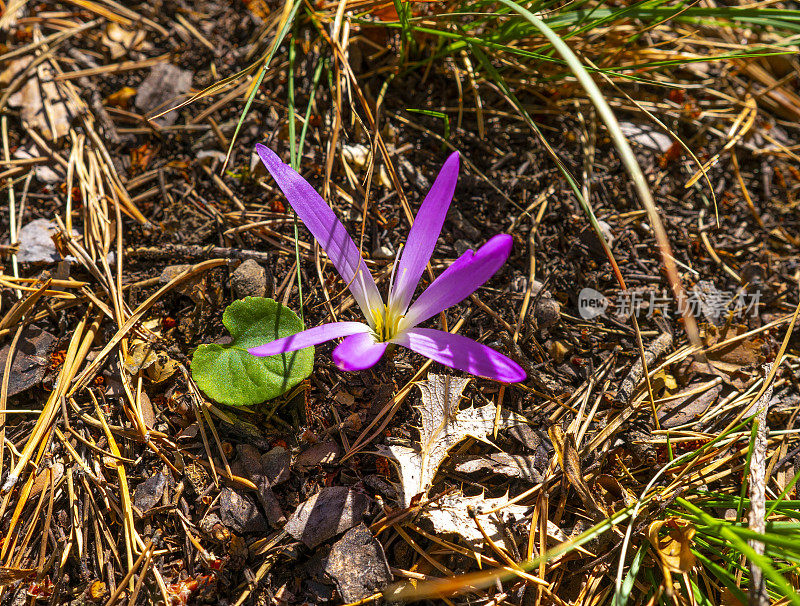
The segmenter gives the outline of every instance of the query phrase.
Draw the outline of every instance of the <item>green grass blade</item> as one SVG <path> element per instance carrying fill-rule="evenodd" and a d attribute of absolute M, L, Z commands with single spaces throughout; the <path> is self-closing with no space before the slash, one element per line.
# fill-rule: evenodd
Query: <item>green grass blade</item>
<path fill-rule="evenodd" d="M 301 5 L 301 0 L 287 0 L 287 2 L 294 2 L 289 14 L 275 38 L 268 53 L 264 58 L 253 87 L 247 99 L 234 131 L 221 171 L 224 171 L 228 163 L 238 135 L 254 99 L 269 68 L 271 61 L 292 25 L 298 10 Z"/>
<path fill-rule="evenodd" d="M 618 601 L 619 606 L 626 606 L 632 590 L 641 565 L 650 546 L 644 541 L 634 556 L 627 574 L 623 582 Z"/>

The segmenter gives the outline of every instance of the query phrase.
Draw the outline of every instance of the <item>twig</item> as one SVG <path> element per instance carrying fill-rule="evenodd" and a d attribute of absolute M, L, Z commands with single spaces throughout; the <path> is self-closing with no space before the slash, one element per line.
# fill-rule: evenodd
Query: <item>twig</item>
<path fill-rule="evenodd" d="M 750 530 L 761 534 L 765 533 L 765 500 L 766 480 L 765 476 L 767 453 L 767 414 L 773 389 L 771 384 L 756 404 L 757 412 L 755 420 L 756 426 L 755 438 L 749 468 L 749 486 L 750 508 L 748 524 Z M 760 566 L 755 562 L 749 559 L 748 564 L 750 573 L 749 586 L 749 606 L 769 606 L 769 597 L 767 591 L 766 581 Z M 752 538 L 748 543 L 758 556 L 764 554 L 765 546 L 763 542 Z M 765 365 L 765 377 L 769 375 L 770 365 Z"/>

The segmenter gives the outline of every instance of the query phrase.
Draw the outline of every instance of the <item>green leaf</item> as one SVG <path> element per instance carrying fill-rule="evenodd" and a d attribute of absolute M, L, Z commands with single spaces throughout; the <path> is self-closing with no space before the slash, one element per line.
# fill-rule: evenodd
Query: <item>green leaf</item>
<path fill-rule="evenodd" d="M 249 348 L 298 333 L 304 329 L 303 323 L 294 312 L 272 299 L 257 297 L 247 297 L 228 306 L 223 315 L 223 323 L 233 338 L 233 342 L 228 346 L 205 344 L 198 347 L 193 356 L 191 366 L 192 376 L 202 390 L 215 401 L 230 405 L 253 405 L 282 395 L 310 375 L 313 367 L 314 348 L 310 347 L 296 352 L 266 357 L 253 356 L 247 352 Z"/>

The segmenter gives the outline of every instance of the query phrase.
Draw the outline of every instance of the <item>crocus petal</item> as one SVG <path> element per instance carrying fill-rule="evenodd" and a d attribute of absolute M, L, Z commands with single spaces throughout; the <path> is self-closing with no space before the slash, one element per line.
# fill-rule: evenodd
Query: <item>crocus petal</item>
<path fill-rule="evenodd" d="M 476 375 L 507 383 L 523 381 L 526 377 L 526 373 L 518 364 L 502 354 L 486 346 L 464 336 L 431 329 L 413 328 L 398 335 L 392 342 L 401 345 L 447 366 Z"/>
<path fill-rule="evenodd" d="M 429 261 L 440 233 L 454 193 L 459 169 L 459 153 L 454 151 L 447 159 L 417 213 L 398 264 L 389 304 L 401 314 L 408 308 L 422 274 Z"/>
<path fill-rule="evenodd" d="M 264 164 L 296 213 L 325 251 L 342 278 L 349 287 L 356 301 L 368 319 L 372 318 L 371 309 L 382 309 L 383 302 L 373 278 L 353 241 L 333 211 L 311 185 L 289 166 L 283 163 L 275 153 L 264 145 L 258 144 L 256 150 Z"/>
<path fill-rule="evenodd" d="M 363 333 L 347 337 L 333 350 L 332 357 L 337 367 L 343 371 L 355 371 L 367 369 L 375 365 L 381 358 L 387 346 L 386 342 L 376 342 L 372 334 Z"/>
<path fill-rule="evenodd" d="M 417 325 L 440 312 L 458 303 L 474 292 L 502 267 L 510 253 L 514 238 L 506 234 L 500 234 L 493 237 L 476 252 L 468 250 L 446 269 L 418 298 L 409 309 L 402 323 L 402 328 L 409 328 Z"/>
<path fill-rule="evenodd" d="M 248 352 L 253 355 L 262 357 L 295 351 L 340 337 L 345 337 L 361 333 L 368 333 L 372 330 L 368 325 L 358 322 L 338 322 L 325 324 L 255 347 L 249 348 Z"/>

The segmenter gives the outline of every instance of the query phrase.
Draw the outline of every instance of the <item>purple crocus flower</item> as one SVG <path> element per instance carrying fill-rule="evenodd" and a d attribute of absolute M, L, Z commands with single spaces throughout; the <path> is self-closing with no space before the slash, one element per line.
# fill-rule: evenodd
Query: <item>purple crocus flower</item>
<path fill-rule="evenodd" d="M 476 252 L 468 250 L 451 265 L 411 304 L 412 298 L 433 251 L 454 193 L 459 167 L 459 156 L 457 151 L 448 158 L 418 211 L 404 248 L 395 266 L 386 304 L 357 247 L 333 211 L 316 191 L 294 170 L 282 162 L 273 151 L 259 144 L 255 150 L 299 217 L 326 252 L 363 312 L 367 322 L 348 321 L 329 323 L 249 349 L 250 353 L 257 356 L 270 356 L 294 351 L 341 337 L 345 338 L 333 351 L 332 358 L 340 370 L 355 371 L 369 368 L 378 362 L 390 343 L 403 346 L 443 364 L 472 374 L 510 383 L 524 380 L 527 376 L 519 365 L 497 351 L 464 336 L 427 328 L 418 328 L 419 324 L 463 300 L 485 283 L 506 261 L 512 246 L 512 237 L 504 234 L 494 236 Z"/>

